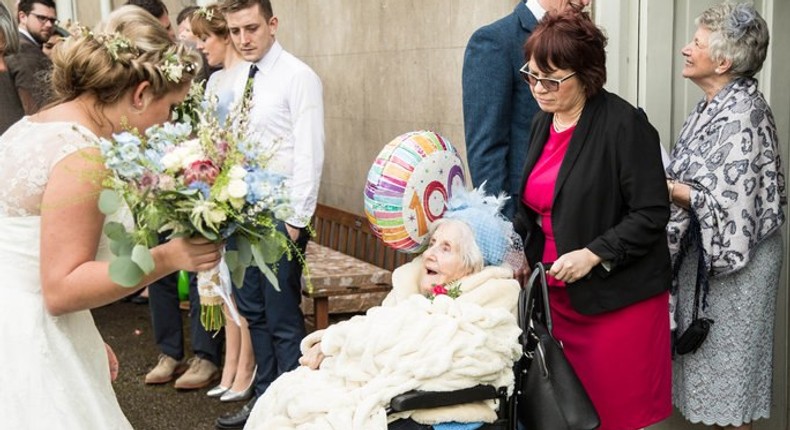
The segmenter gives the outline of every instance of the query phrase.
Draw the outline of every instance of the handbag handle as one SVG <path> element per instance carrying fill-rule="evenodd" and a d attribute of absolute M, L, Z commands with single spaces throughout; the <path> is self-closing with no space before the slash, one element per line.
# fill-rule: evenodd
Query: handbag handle
<path fill-rule="evenodd" d="M 544 263 L 538 262 L 534 267 L 531 275 L 524 290 L 521 291 L 519 301 L 519 322 L 524 325 L 521 329 L 527 329 L 526 325 L 532 321 L 532 316 L 535 315 L 535 306 L 537 301 L 541 299 L 542 311 L 537 314 L 539 320 L 547 329 L 551 334 L 554 330 L 550 313 L 548 293 L 548 285 L 546 277 L 546 271 L 550 269 L 552 263 Z"/>

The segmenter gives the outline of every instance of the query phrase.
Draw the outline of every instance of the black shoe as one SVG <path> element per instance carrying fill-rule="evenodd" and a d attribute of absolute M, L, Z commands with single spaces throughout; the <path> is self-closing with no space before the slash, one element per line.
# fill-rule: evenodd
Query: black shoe
<path fill-rule="evenodd" d="M 218 418 L 215 423 L 216 428 L 221 430 L 242 429 L 246 423 L 258 397 L 254 397 L 249 401 L 238 411 L 234 413 L 227 413 Z"/>
<path fill-rule="evenodd" d="M 140 305 L 144 305 L 149 303 L 149 298 L 141 295 L 138 295 L 130 299 L 131 303 L 132 303 Z"/>

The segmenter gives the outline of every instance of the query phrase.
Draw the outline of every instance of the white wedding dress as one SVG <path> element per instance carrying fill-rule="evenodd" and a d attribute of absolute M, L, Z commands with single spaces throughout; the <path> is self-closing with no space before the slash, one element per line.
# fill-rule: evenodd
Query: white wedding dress
<path fill-rule="evenodd" d="M 42 195 L 52 168 L 66 156 L 80 149 L 94 144 L 96 137 L 87 130 L 70 123 L 33 123 L 24 117 L 0 138 L 0 293 L 0 364 L 0 427 L 14 429 L 131 429 L 130 425 L 121 410 L 111 384 L 108 361 L 103 341 L 95 325 L 90 311 L 76 312 L 57 317 L 50 315 L 44 306 L 40 282 L 40 266 L 48 263 L 40 261 L 40 220 Z M 99 254 L 106 253 L 106 246 L 100 246 Z"/>

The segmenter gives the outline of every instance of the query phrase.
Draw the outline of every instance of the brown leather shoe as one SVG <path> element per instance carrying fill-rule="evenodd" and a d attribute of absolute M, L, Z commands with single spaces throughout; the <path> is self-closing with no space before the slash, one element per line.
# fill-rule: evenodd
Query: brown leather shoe
<path fill-rule="evenodd" d="M 145 375 L 145 384 L 163 384 L 171 381 L 174 377 L 183 373 L 187 370 L 186 363 L 182 360 L 177 360 L 165 354 L 160 354 L 158 364 Z"/>
<path fill-rule="evenodd" d="M 187 371 L 180 377 L 176 381 L 174 385 L 176 389 L 185 390 L 199 389 L 209 385 L 219 378 L 220 374 L 218 368 L 215 364 L 208 360 L 195 356 L 188 360 L 189 367 Z"/>

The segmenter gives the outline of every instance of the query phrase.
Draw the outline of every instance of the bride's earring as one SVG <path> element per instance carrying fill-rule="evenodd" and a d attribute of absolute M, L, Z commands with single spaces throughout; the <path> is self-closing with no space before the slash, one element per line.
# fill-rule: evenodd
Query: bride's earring
<path fill-rule="evenodd" d="M 142 114 L 144 110 L 144 103 L 140 100 L 132 104 L 131 112 L 138 115 Z"/>

